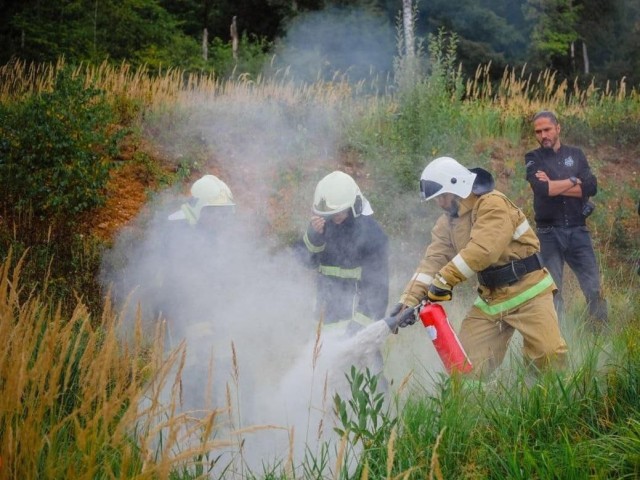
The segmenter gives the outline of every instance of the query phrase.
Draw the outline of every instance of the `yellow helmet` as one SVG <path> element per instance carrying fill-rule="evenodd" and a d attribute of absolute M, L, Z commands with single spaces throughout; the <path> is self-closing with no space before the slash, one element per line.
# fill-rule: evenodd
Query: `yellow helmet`
<path fill-rule="evenodd" d="M 181 210 L 169 216 L 169 220 L 187 219 L 190 224 L 194 225 L 198 222 L 202 209 L 206 207 L 225 207 L 234 206 L 233 196 L 231 191 L 227 184 L 215 176 L 207 174 L 203 176 L 194 183 L 191 188 L 191 194 L 196 204 L 186 203 L 181 206 Z"/>
<path fill-rule="evenodd" d="M 313 205 L 313 213 L 320 216 L 330 216 L 348 209 L 352 210 L 354 217 L 356 217 L 362 213 L 362 194 L 354 179 L 349 175 L 340 171 L 334 171 L 323 178 L 317 185 L 315 191 Z"/>

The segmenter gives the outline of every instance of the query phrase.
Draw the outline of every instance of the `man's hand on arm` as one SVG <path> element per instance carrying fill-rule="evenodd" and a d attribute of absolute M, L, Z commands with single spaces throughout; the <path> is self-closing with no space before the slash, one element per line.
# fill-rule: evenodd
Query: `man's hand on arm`
<path fill-rule="evenodd" d="M 548 191 L 549 196 L 557 196 L 561 195 L 579 198 L 582 198 L 582 189 L 581 185 L 582 183 L 580 179 L 573 177 L 561 180 L 550 180 L 545 171 L 538 170 L 535 175 L 536 179 L 542 182 L 548 183 Z M 571 179 L 575 179 L 575 182 Z"/>

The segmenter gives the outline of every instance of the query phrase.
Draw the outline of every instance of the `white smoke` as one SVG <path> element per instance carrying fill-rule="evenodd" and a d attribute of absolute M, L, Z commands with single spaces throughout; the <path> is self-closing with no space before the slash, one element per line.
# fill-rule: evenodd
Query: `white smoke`
<path fill-rule="evenodd" d="M 313 313 L 315 290 L 312 273 L 303 269 L 287 251 L 274 253 L 268 240 L 243 223 L 240 214 L 232 219 L 233 226 L 226 228 L 221 224 L 218 232 L 194 229 L 181 221 L 173 222 L 166 219 L 171 209 L 160 207 L 157 213 L 147 224 L 123 231 L 104 260 L 103 283 L 110 285 L 116 302 L 121 305 L 128 304 L 131 330 L 137 309 L 141 308 L 147 335 L 154 331 L 156 322 L 163 318 L 167 326 L 167 353 L 186 341 L 186 360 L 182 376 L 182 409 L 198 416 L 214 408 L 229 410 L 228 431 L 264 424 L 282 427 L 247 436 L 243 462 L 256 467 L 269 460 L 276 462 L 289 448 L 288 433 L 293 426 L 300 441 L 295 444 L 298 456 L 306 447 L 307 442 L 316 443 L 327 438 L 310 436 L 302 432 L 318 428 L 318 422 L 323 418 L 330 433 L 329 418 L 333 393 L 340 389 L 344 393 L 344 374 L 352 363 L 368 366 L 371 348 L 381 342 L 377 339 L 359 349 L 331 335 L 322 336 L 322 347 L 314 359 L 315 336 L 317 328 Z M 329 381 L 327 393 L 324 383 L 326 377 Z M 169 401 L 170 396 L 167 390 L 165 400 Z"/>
<path fill-rule="evenodd" d="M 276 64 L 285 66 L 295 79 L 311 83 L 321 80 L 345 79 L 351 83 L 364 82 L 370 84 L 381 79 L 380 86 L 390 76 L 396 47 L 394 27 L 384 15 L 377 15 L 369 11 L 353 8 L 330 8 L 322 11 L 307 12 L 296 16 L 288 26 L 286 35 L 276 46 Z"/>
<path fill-rule="evenodd" d="M 266 210 L 276 208 L 299 221 L 300 236 L 306 224 L 313 187 L 329 168 L 336 168 L 338 146 L 345 127 L 335 104 L 290 96 L 267 95 L 248 91 L 230 90 L 211 98 L 199 98 L 196 107 L 192 103 L 172 131 L 160 132 L 156 141 L 166 138 L 165 151 L 173 152 L 175 163 L 185 162 L 181 148 L 186 140 L 170 136 L 179 131 L 200 142 L 209 156 L 206 165 L 197 165 L 205 173 L 216 173 L 231 187 L 237 207 L 233 225 L 213 232 L 191 228 L 183 222 L 171 222 L 166 218 L 186 199 L 168 191 L 158 196 L 129 228 L 123 230 L 104 260 L 102 282 L 111 289 L 118 306 L 128 305 L 131 322 L 139 305 L 149 333 L 160 318 L 167 322 L 167 352 L 186 342 L 186 361 L 182 376 L 182 409 L 202 415 L 214 408 L 230 409 L 217 435 L 231 435 L 236 447 L 222 452 L 221 464 L 233 462 L 227 478 L 243 478 L 243 467 L 259 473 L 261 464 L 274 465 L 290 457 L 296 465 L 307 451 L 315 452 L 321 442 L 333 439 L 332 396 L 337 392 L 348 398 L 348 384 L 344 375 L 353 363 L 361 368 L 371 366 L 377 351 L 381 348 L 386 359 L 384 373 L 393 391 L 412 370 L 424 388 L 442 368 L 420 324 L 389 337 L 386 325 L 380 321 L 350 340 L 323 333 L 318 344 L 313 310 L 315 294 L 314 272 L 303 269 L 286 249 L 281 250 L 281 241 L 268 236 L 264 227 Z M 346 54 L 357 54 L 359 65 L 381 65 L 382 60 L 367 56 L 374 51 L 391 61 L 393 41 L 383 49 L 376 34 L 357 48 L 348 42 L 331 44 L 343 48 L 345 64 L 356 60 Z M 288 204 L 269 204 L 282 178 L 296 174 L 297 188 Z M 317 29 L 337 39 L 335 15 L 325 17 L 334 24 Z M 291 43 L 285 57 L 295 65 L 296 48 Z M 399 295 L 403 284 L 391 284 L 392 303 Z M 418 245 L 411 266 L 417 263 L 424 245 Z M 289 40 L 293 42 L 304 29 L 293 30 Z M 403 282 L 413 273 L 406 270 L 400 274 Z M 346 38 L 356 32 L 346 29 L 341 34 Z M 357 14 L 346 25 L 357 25 Z M 269 428 L 251 430 L 263 424 Z"/>
<path fill-rule="evenodd" d="M 245 469 L 260 473 L 263 465 L 276 465 L 287 459 L 299 466 L 307 452 L 316 452 L 323 442 L 336 445 L 339 440 L 334 433 L 333 395 L 338 392 L 344 400 L 351 397 L 346 375 L 352 364 L 362 370 L 375 366 L 377 352 L 382 350 L 386 358 L 384 375 L 391 384 L 388 399 L 410 371 L 414 371 L 420 385 L 425 389 L 442 367 L 428 338 L 419 324 L 391 335 L 384 321 L 377 322 L 350 338 L 329 332 L 316 337 L 318 327 L 313 314 L 315 294 L 314 273 L 303 269 L 287 251 L 274 251 L 270 241 L 250 227 L 250 218 L 236 213 L 234 226 L 217 233 L 195 229 L 182 222 L 170 222 L 167 217 L 180 201 L 173 197 L 171 207 L 158 205 L 154 217 L 135 228 L 124 230 L 105 259 L 103 282 L 112 286 L 113 295 L 121 302 L 128 301 L 131 322 L 138 305 L 142 310 L 148 333 L 152 332 L 159 318 L 165 319 L 168 331 L 167 352 L 186 341 L 186 361 L 182 376 L 182 410 L 199 417 L 215 408 L 227 412 L 220 417 L 216 438 L 234 445 L 215 452 L 221 469 L 231 462 L 227 478 L 242 478 Z M 195 437 L 184 441 L 184 449 L 201 441 Z M 165 401 L 171 401 L 167 385 Z"/>

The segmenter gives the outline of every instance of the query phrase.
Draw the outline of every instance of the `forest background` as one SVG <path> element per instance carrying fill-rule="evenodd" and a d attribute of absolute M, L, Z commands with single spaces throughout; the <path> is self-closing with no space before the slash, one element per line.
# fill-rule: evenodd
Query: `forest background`
<path fill-rule="evenodd" d="M 106 58 L 115 63 L 126 61 L 135 66 L 144 64 L 152 70 L 176 66 L 187 71 L 214 72 L 220 77 L 242 72 L 257 74 L 264 65 L 261 56 L 276 53 L 283 38 L 294 33 L 302 18 L 333 9 L 342 10 L 338 24 L 343 29 L 358 33 L 362 45 L 377 35 L 388 36 L 388 25 L 396 22 L 402 3 L 392 0 L 97 0 L 12 1 L 3 0 L 0 4 L 0 64 L 17 57 L 28 62 L 54 61 L 62 55 L 73 64 L 81 62 L 100 63 Z M 526 63 L 533 73 L 550 67 L 561 78 L 577 78 L 589 83 L 594 77 L 598 84 L 626 77 L 629 85 L 640 83 L 640 62 L 636 51 L 640 41 L 640 4 L 635 0 L 455 0 L 416 1 L 416 36 L 421 38 L 442 28 L 456 33 L 460 39 L 457 53 L 465 74 L 472 77 L 478 64 L 492 64 L 491 74 L 498 79 L 506 66 L 521 68 Z M 308 28 L 309 44 L 296 44 L 296 48 L 331 58 L 332 70 L 345 71 L 354 66 L 344 63 L 349 58 L 340 55 L 342 35 L 332 39 L 324 32 Z M 365 34 L 360 25 L 362 11 L 375 18 Z M 232 35 L 241 46 L 234 57 Z M 381 71 L 391 69 L 388 65 L 378 65 Z"/>
<path fill-rule="evenodd" d="M 640 348 L 638 175 L 640 171 L 639 6 L 637 1 L 431 1 L 412 6 L 403 22 L 401 9 L 411 2 L 75 1 L 0 1 L 0 337 L 6 340 L 0 355 L 0 478 L 637 478 L 640 474 Z M 268 395 L 241 395 L 245 377 L 259 380 L 295 358 L 294 339 L 311 326 L 305 282 L 286 288 L 285 315 L 268 322 L 286 277 L 298 279 L 286 261 L 287 249 L 306 227 L 313 188 L 321 175 L 338 168 L 355 176 L 391 239 L 391 301 L 413 271 L 437 212 L 418 200 L 416 179 L 428 159 L 445 154 L 492 171 L 499 187 L 532 218 L 531 194 L 523 173 L 524 152 L 535 146 L 529 119 L 539 109 L 554 109 L 561 118 L 564 141 L 583 146 L 600 183 L 595 211 L 589 220 L 612 322 L 601 332 L 586 329 L 585 305 L 574 276 L 567 276 L 568 317 L 562 328 L 571 350 L 569 369 L 532 380 L 516 352 L 488 385 L 473 387 L 443 373 L 420 324 L 391 338 L 397 368 L 392 402 L 386 402 L 367 372 L 348 372 L 351 392 L 322 402 L 327 412 L 335 414 L 334 443 L 319 437 L 309 428 L 246 424 L 240 408 L 241 398 L 256 397 L 261 411 L 278 402 Z M 253 334 L 250 354 L 258 354 L 257 373 L 246 368 L 247 350 L 232 346 L 234 375 L 223 387 L 225 399 L 201 416 L 184 411 L 185 386 L 195 371 L 188 361 L 195 342 L 166 351 L 166 331 L 147 329 L 148 312 L 140 311 L 131 342 L 122 342 L 121 329 L 128 320 L 108 273 L 129 271 L 159 224 L 188 197 L 190 184 L 205 173 L 217 174 L 232 186 L 239 216 L 250 219 L 257 233 L 249 245 L 263 257 L 227 272 L 230 277 L 250 270 L 255 289 L 224 317 Z M 256 458 L 255 437 L 276 432 L 288 438 L 279 458 Z M 455 327 L 475 295 L 471 285 L 461 285 L 446 308 Z M 320 374 L 313 371 L 294 385 L 307 413 L 316 409 L 303 385 Z M 263 276 L 272 258 L 279 259 L 278 275 Z M 215 299 L 216 289 L 194 290 L 198 298 Z M 195 379 L 203 389 L 211 386 L 211 372 Z M 158 279 L 152 275 L 141 278 L 152 291 Z M 153 259 L 154 268 L 167 260 L 166 250 Z"/>

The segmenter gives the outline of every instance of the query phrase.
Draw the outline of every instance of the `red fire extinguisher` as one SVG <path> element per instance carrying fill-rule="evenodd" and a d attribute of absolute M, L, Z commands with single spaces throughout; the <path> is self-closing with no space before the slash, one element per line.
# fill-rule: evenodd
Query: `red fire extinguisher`
<path fill-rule="evenodd" d="M 444 308 L 438 303 L 425 302 L 421 308 L 419 314 L 421 320 L 426 329 L 428 334 L 448 373 L 456 372 L 467 373 L 471 371 L 473 367 L 456 334 L 446 315 Z"/>

